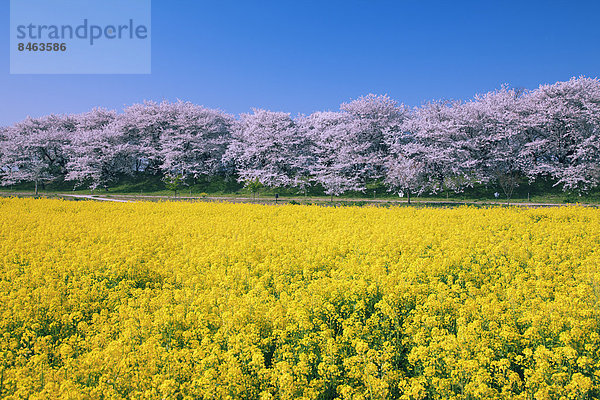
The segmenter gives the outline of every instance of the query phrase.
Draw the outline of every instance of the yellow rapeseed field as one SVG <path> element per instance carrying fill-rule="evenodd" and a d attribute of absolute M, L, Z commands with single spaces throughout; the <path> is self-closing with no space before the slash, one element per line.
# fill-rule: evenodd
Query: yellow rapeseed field
<path fill-rule="evenodd" d="M 408 208 L 343 208 L 166 202 L 162 203 L 110 203 L 23 199 L 1 199 L 0 208 L 0 398 L 13 399 L 397 399 L 584 399 L 600 397 L 600 210 L 580 207 L 543 209 L 489 208 L 420 209 Z"/>

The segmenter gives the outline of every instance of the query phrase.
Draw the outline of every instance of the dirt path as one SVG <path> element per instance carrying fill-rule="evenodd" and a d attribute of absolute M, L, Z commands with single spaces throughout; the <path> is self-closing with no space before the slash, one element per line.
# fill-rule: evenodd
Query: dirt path
<path fill-rule="evenodd" d="M 164 200 L 187 201 L 193 200 L 237 202 L 264 204 L 275 204 L 275 199 L 271 198 L 261 197 L 262 198 L 224 196 L 220 197 L 216 196 L 206 196 L 202 197 L 192 196 L 182 196 L 178 197 L 159 195 L 137 195 L 115 194 L 110 197 L 119 197 L 133 202 L 137 200 Z M 468 205 L 491 206 L 505 206 L 508 204 L 504 201 L 475 201 L 465 200 L 461 201 L 455 200 L 412 200 L 410 204 L 415 205 L 444 205 L 453 206 Z M 336 198 L 333 203 L 354 203 L 358 202 L 376 204 L 385 203 L 395 205 L 408 204 L 407 200 L 378 199 L 360 198 Z M 325 198 L 288 197 L 279 199 L 278 204 L 284 204 L 294 201 L 301 203 L 310 203 L 329 204 L 329 199 Z M 507 205 L 513 206 L 530 207 L 557 207 L 573 205 L 573 204 L 522 202 L 511 202 Z M 578 204 L 584 206 L 597 207 L 597 204 Z M 103 199 L 105 200 L 120 201 L 113 199 Z"/>
<path fill-rule="evenodd" d="M 133 201 L 127 200 L 101 197 L 90 195 L 84 195 L 64 194 L 60 194 L 60 196 L 77 198 L 94 200 L 103 201 L 115 202 L 128 203 Z"/>
<path fill-rule="evenodd" d="M 275 204 L 275 199 L 271 197 L 261 197 L 255 198 L 243 196 L 180 196 L 176 197 L 163 195 L 122 194 L 94 195 L 62 193 L 45 193 L 39 195 L 45 197 L 55 197 L 126 203 L 141 201 L 193 201 L 197 200 L 204 201 L 261 204 Z M 408 200 L 390 199 L 356 198 L 337 198 L 331 203 L 328 198 L 315 198 L 303 197 L 291 197 L 279 198 L 278 204 L 283 204 L 294 202 L 305 204 L 335 205 L 356 203 L 371 204 L 406 205 Z M 489 206 L 507 206 L 506 201 L 498 201 L 446 200 L 442 199 L 438 200 L 412 200 L 410 205 L 456 206 L 466 205 Z M 509 206 L 530 207 L 557 207 L 575 205 L 570 203 L 547 203 L 525 202 L 510 202 Z M 0 192 L 0 197 L 14 196 L 21 197 L 30 197 L 34 194 L 30 192 Z M 593 207 L 599 207 L 599 204 L 593 204 L 579 203 L 580 206 Z"/>

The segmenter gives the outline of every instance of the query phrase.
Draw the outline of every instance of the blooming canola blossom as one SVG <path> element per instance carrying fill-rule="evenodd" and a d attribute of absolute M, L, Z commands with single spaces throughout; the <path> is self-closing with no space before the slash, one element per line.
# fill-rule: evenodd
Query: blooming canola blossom
<path fill-rule="evenodd" d="M 97 399 L 179 398 L 184 399 L 370 399 L 481 398 L 508 399 L 597 398 L 600 394 L 600 214 L 597 209 L 574 206 L 554 208 L 454 208 L 273 206 L 203 202 L 109 203 L 39 199 L 0 199 L 0 397 L 10 399 L 82 398 Z"/>

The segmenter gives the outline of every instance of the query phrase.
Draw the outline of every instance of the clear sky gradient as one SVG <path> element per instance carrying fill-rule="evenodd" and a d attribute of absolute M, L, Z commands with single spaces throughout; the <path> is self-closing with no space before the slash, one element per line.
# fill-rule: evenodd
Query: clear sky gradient
<path fill-rule="evenodd" d="M 1 0 L 0 19 L 0 46 L 4 54 L 0 66 L 0 125 L 7 125 L 31 115 L 83 112 L 97 106 L 121 110 L 124 106 L 147 99 L 156 101 L 181 99 L 236 114 L 247 112 L 253 107 L 296 113 L 309 113 L 316 110 L 337 110 L 340 103 L 367 93 L 386 94 L 412 107 L 428 100 L 445 98 L 462 99 L 497 88 L 504 82 L 514 87 L 530 88 L 580 75 L 600 76 L 600 1 L 476 1 L 294 0 L 255 1 L 211 0 L 152 0 L 152 75 L 9 75 L 9 0 Z"/>

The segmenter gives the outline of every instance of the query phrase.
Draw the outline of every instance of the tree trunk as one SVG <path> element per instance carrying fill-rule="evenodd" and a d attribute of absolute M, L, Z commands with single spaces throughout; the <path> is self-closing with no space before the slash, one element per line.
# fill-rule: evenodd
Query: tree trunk
<path fill-rule="evenodd" d="M 35 194 L 37 197 L 38 193 L 38 180 L 35 180 Z"/>
<path fill-rule="evenodd" d="M 507 199 L 507 205 L 510 204 L 510 200 L 515 189 L 518 184 L 517 180 L 517 176 L 511 172 L 512 173 L 500 174 L 498 177 L 498 181 Z"/>
<path fill-rule="evenodd" d="M 411 204 L 411 194 L 410 190 L 407 190 L 407 194 L 408 204 Z"/>

